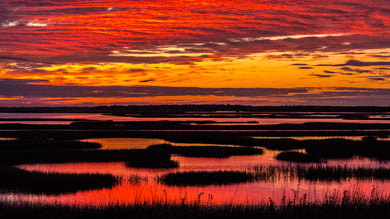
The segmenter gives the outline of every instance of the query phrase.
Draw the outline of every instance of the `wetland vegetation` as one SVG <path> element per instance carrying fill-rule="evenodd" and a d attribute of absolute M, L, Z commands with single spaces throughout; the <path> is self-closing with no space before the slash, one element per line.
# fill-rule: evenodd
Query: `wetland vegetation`
<path fill-rule="evenodd" d="M 256 166 L 249 168 L 255 171 L 255 175 L 256 175 L 258 179 L 267 180 L 271 180 L 285 176 L 292 178 L 298 177 L 298 178 L 302 179 L 318 181 L 337 181 L 344 180 L 349 178 L 364 179 L 371 179 L 390 180 L 390 169 L 386 168 L 375 168 L 359 167 L 355 168 L 346 166 L 330 166 L 319 164 L 312 166 L 300 166 L 302 165 L 294 166 Z"/>
<path fill-rule="evenodd" d="M 248 172 L 230 171 L 201 171 L 197 172 L 187 172 L 169 173 L 158 178 L 159 182 L 167 185 L 182 186 L 191 186 L 198 185 L 202 186 L 209 185 L 222 185 L 242 183 L 248 182 L 252 182 L 256 180 L 256 178 L 254 174 Z"/>
<path fill-rule="evenodd" d="M 47 150 L 20 150 L 4 151 L 0 155 L 0 163 L 3 164 L 10 164 L 10 165 L 34 163 L 58 163 L 81 162 L 101 162 L 124 161 L 139 159 L 149 160 L 160 159 L 165 158 L 170 156 L 167 154 L 141 149 L 115 150 L 55 150 L 49 149 Z"/>
<path fill-rule="evenodd" d="M 290 151 L 292 152 L 282 152 L 280 153 L 275 157 L 277 160 L 288 161 L 303 163 L 318 163 L 321 161 L 318 157 L 307 154 L 296 152 Z"/>
<path fill-rule="evenodd" d="M 20 169 L 16 167 L 6 166 L 0 166 L 0 171 L 2 178 L 0 181 L 0 189 L 9 191 L 39 194 L 54 194 L 73 193 L 82 190 L 109 188 L 115 185 L 118 181 L 112 175 L 106 174 L 61 174 L 51 173 L 31 172 Z"/>
<path fill-rule="evenodd" d="M 390 211 L 388 210 L 390 203 L 390 198 L 379 198 L 374 196 L 367 199 L 363 199 L 357 194 L 344 194 L 340 199 L 333 196 L 328 196 L 323 203 L 307 203 L 302 199 L 294 201 L 289 201 L 281 205 L 275 205 L 271 198 L 267 204 L 247 205 L 244 206 L 231 204 L 217 205 L 200 205 L 196 203 L 191 203 L 182 205 L 160 204 L 113 205 L 102 207 L 84 207 L 53 205 L 37 205 L 24 203 L 18 204 L 4 203 L 0 203 L 0 214 L 5 218 L 37 218 L 48 219 L 55 218 L 59 219 L 72 218 L 89 219 L 110 218 L 114 219 L 131 217 L 140 218 L 193 219 L 203 218 L 216 219 L 242 218 L 243 219 L 268 218 L 298 219 L 307 218 L 311 218 L 326 219 L 330 218 L 341 219 L 360 219 L 373 218 L 384 219 L 390 217 Z"/>
<path fill-rule="evenodd" d="M 0 151 L 9 150 L 7 151 L 14 150 L 24 150 L 47 149 L 51 150 L 56 149 L 99 149 L 102 145 L 95 143 L 84 142 L 69 140 L 56 139 L 50 138 L 51 139 L 39 138 L 20 138 L 22 139 L 8 140 L 0 140 Z"/>
<path fill-rule="evenodd" d="M 0 108 L 0 112 L 29 112 L 54 113 L 60 111 L 70 113 L 101 113 L 122 118 L 136 118 L 140 121 L 96 121 L 80 118 L 75 119 L 59 118 L 1 118 L 0 131 L 0 173 L 3 177 L 0 183 L 0 216 L 7 218 L 121 218 L 130 215 L 140 218 L 158 217 L 163 218 L 302 218 L 344 218 L 389 217 L 390 193 L 386 188 L 390 186 L 390 142 L 384 138 L 390 136 L 390 123 L 386 123 L 390 109 L 385 107 L 292 107 L 200 106 L 178 106 L 122 107 L 118 106 L 89 108 Z M 90 138 L 116 138 L 159 139 L 170 143 L 151 145 L 142 149 L 102 149 L 100 144 L 80 140 Z M 20 124 L 24 121 L 69 121 L 69 124 Z M 283 122 L 276 124 L 264 124 L 258 121 L 263 118 L 270 119 L 276 118 Z M 293 136 L 326 136 L 321 139 L 294 139 Z M 302 119 L 302 123 L 282 123 L 292 118 Z M 359 140 L 346 139 L 341 136 L 366 136 Z M 310 122 L 312 118 L 323 118 L 324 122 Z M 193 118 L 190 120 L 169 120 L 169 118 Z M 143 121 L 142 118 L 156 118 L 155 121 Z M 325 122 L 334 118 L 344 122 Z M 315 197 L 315 193 L 323 193 L 324 197 Z M 165 122 L 157 118 L 168 118 Z M 225 118 L 240 119 L 230 121 Z M 327 191 L 322 188 L 335 189 Z"/>
<path fill-rule="evenodd" d="M 175 161 L 171 160 L 171 156 L 168 154 L 161 154 L 158 156 L 148 157 L 142 156 L 132 157 L 131 159 L 127 159 L 126 164 L 127 167 L 140 168 L 160 169 L 161 167 L 162 169 L 169 168 L 175 168 L 179 167 L 179 163 Z"/>
<path fill-rule="evenodd" d="M 152 145 L 148 147 L 148 150 L 163 152 L 173 154 L 178 154 L 183 156 L 192 157 L 211 157 L 224 158 L 232 156 L 245 155 L 251 155 L 262 154 L 263 150 L 259 148 L 243 147 L 234 147 L 212 146 L 173 146 L 169 144 L 162 144 L 158 145 Z"/>

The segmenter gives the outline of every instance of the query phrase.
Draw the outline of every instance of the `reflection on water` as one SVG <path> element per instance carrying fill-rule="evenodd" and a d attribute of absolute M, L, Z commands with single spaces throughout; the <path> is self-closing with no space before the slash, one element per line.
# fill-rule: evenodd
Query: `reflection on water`
<path fill-rule="evenodd" d="M 18 120 L 27 119 L 64 119 L 72 121 L 83 119 L 84 120 L 110 120 L 119 122 L 134 121 L 209 121 L 217 122 L 218 123 L 210 124 L 192 124 L 195 125 L 249 125 L 280 124 L 286 123 L 295 124 L 300 124 L 308 122 L 330 122 L 359 123 L 367 124 L 376 123 L 383 123 L 390 124 L 390 120 L 385 118 L 390 115 L 370 115 L 369 118 L 373 118 L 372 120 L 368 119 L 352 119 L 334 118 L 330 115 L 321 115 L 321 112 L 316 115 L 310 115 L 310 117 L 296 118 L 291 118 L 287 117 L 281 118 L 255 118 L 259 115 L 254 114 L 250 117 L 230 117 L 225 118 L 217 117 L 218 113 L 215 117 L 186 117 L 185 113 L 182 117 L 152 117 L 152 118 L 124 116 L 107 115 L 95 113 L 0 113 L 0 119 L 20 119 Z M 13 123 L 36 124 L 69 124 L 62 121 L 1 121 L 1 123 Z"/>
<path fill-rule="evenodd" d="M 343 139 L 359 141 L 363 139 L 364 137 L 368 137 L 366 136 L 296 136 L 280 137 L 264 136 L 260 136 L 258 137 L 254 137 L 252 138 L 259 139 L 280 139 L 287 138 L 297 140 L 322 140 L 338 138 L 343 138 Z M 384 136 L 378 136 L 376 139 L 389 141 L 390 140 L 390 136 L 382 137 Z"/>
<path fill-rule="evenodd" d="M 371 115 L 367 117 L 371 118 L 369 119 L 390 119 L 390 115 Z"/>
<path fill-rule="evenodd" d="M 9 123 L 32 124 L 69 124 L 74 121 L 79 120 L 97 120 L 101 121 L 105 120 L 120 121 L 133 121 L 126 118 L 128 117 L 122 117 L 109 115 L 105 115 L 96 113 L 0 113 L 0 119 L 7 119 L 0 122 L 1 123 Z M 68 121 L 55 121 L 63 119 Z M 27 121 L 29 120 L 37 120 L 35 121 Z M 40 119 L 46 119 L 44 120 L 38 120 Z M 25 119 L 25 121 L 22 120 Z"/>
<path fill-rule="evenodd" d="M 88 191 L 81 191 L 73 194 L 59 195 L 36 195 L 17 193 L 9 193 L 3 190 L 0 196 L 0 201 L 38 203 L 97 206 L 119 203 L 127 204 L 136 203 L 176 203 L 181 204 L 183 200 L 187 203 L 194 203 L 198 201 L 205 204 L 254 204 L 268 202 L 270 197 L 278 204 L 284 195 L 290 201 L 296 196 L 301 197 L 306 196 L 308 202 L 321 201 L 326 194 L 334 193 L 341 196 L 345 191 L 356 192 L 364 196 L 370 196 L 374 185 L 378 193 L 385 196 L 390 195 L 390 180 L 362 179 L 349 178 L 338 181 L 314 181 L 283 175 L 274 180 L 262 181 L 230 185 L 192 186 L 168 186 L 157 182 L 158 177 L 171 172 L 232 170 L 237 171 L 252 171 L 254 166 L 292 166 L 297 165 L 283 161 L 279 161 L 274 158 L 281 151 L 265 150 L 263 155 L 243 156 L 234 156 L 227 158 L 200 158 L 172 155 L 172 160 L 177 161 L 181 167 L 174 169 L 158 169 L 132 168 L 126 167 L 125 162 L 89 163 L 39 164 L 19 165 L 18 167 L 29 171 L 37 171 L 49 173 L 90 173 L 111 174 L 119 178 L 120 182 L 115 187 Z M 390 120 L 344 120 L 340 118 L 207 118 L 154 118 L 120 117 L 108 115 L 81 113 L 36 113 L 32 114 L 10 113 L 0 113 L 0 118 L 28 119 L 37 118 L 53 119 L 53 121 L 21 121 L 31 124 L 67 124 L 72 121 L 54 121 L 54 119 L 61 119 L 76 120 L 80 119 L 97 120 L 130 121 L 156 121 L 160 120 L 177 121 L 215 121 L 221 124 L 238 125 L 260 124 L 298 123 L 311 122 L 347 122 L 370 123 L 390 123 Z M 136 138 L 97 138 L 80 140 L 83 141 L 100 143 L 103 150 L 128 149 L 142 149 L 154 144 L 171 144 L 175 146 L 237 146 L 235 145 L 201 144 L 195 143 L 174 143 L 160 139 Z M 380 162 L 367 159 L 354 158 L 346 160 L 329 160 L 325 165 L 332 166 L 347 166 L 353 168 L 363 167 L 368 168 L 390 168 L 390 162 Z M 298 140 L 335 138 L 332 136 L 298 137 L 288 137 Z M 359 140 L 365 136 L 338 136 L 346 139 Z M 231 130 L 228 132 L 247 132 L 247 130 Z M 267 132 L 270 130 L 253 130 L 259 132 Z M 389 136 L 380 140 L 390 140 Z M 0 138 L 0 140 L 14 140 L 6 138 Z M 257 138 L 275 138 L 273 137 L 253 137 Z M 187 132 L 200 130 L 183 130 Z M 0 121 L 5 123 L 16 121 Z M 206 133 L 209 130 L 201 130 Z M 289 130 L 294 132 L 301 130 Z"/>
<path fill-rule="evenodd" d="M 260 125 L 258 124 L 260 123 L 251 121 L 245 122 L 233 122 L 229 121 L 231 122 L 221 122 L 205 123 L 199 123 L 193 122 L 195 123 L 189 123 L 189 125 L 204 125 L 202 126 L 206 125 L 221 126 L 226 126 L 249 125 Z"/>
<path fill-rule="evenodd" d="M 390 195 L 390 180 L 361 179 L 349 178 L 338 181 L 314 181 L 286 176 L 271 180 L 229 185 L 193 186 L 168 186 L 158 183 L 157 177 L 170 172 L 207 171 L 232 170 L 239 171 L 252 171 L 254 166 L 289 166 L 294 164 L 275 160 L 274 156 L 279 152 L 266 150 L 264 155 L 244 156 L 234 156 L 227 158 L 204 158 L 184 157 L 175 155 L 171 158 L 181 164 L 179 169 L 139 169 L 126 167 L 125 162 L 93 163 L 45 164 L 20 165 L 17 167 L 30 171 L 38 171 L 50 173 L 92 173 L 111 174 L 121 178 L 120 183 L 113 188 L 78 192 L 74 194 L 70 194 L 54 196 L 46 195 L 34 195 L 7 193 L 0 195 L 0 199 L 15 202 L 23 201 L 45 203 L 51 204 L 56 203 L 70 205 L 79 205 L 98 206 L 116 203 L 157 203 L 155 202 L 181 204 L 182 200 L 188 203 L 200 202 L 204 204 L 245 204 L 266 203 L 270 198 L 279 203 L 284 195 L 289 200 L 293 200 L 295 195 L 301 198 L 305 195 L 308 202 L 317 202 L 322 200 L 325 195 L 334 193 L 341 196 L 345 190 L 354 193 L 358 192 L 361 196 L 370 197 L 374 185 L 379 195 Z M 331 160 L 325 165 L 334 166 L 346 166 L 354 168 L 360 167 L 385 168 L 390 168 L 390 163 L 379 162 L 368 159 L 351 159 L 347 160 Z"/>
<path fill-rule="evenodd" d="M 0 141 L 10 141 L 18 139 L 16 138 L 8 138 L 0 137 Z"/>
<path fill-rule="evenodd" d="M 42 125 L 69 125 L 73 122 L 71 121 L 42 121 L 28 121 L 12 120 L 8 120 L 6 121 L 0 121 L 0 124 L 25 124 Z"/>
<path fill-rule="evenodd" d="M 98 143 L 102 145 L 101 149 L 106 150 L 111 150 L 130 149 L 144 149 L 151 145 L 158 144 L 166 144 L 170 142 L 160 139 L 137 138 L 99 138 L 97 139 L 88 139 L 80 140 L 83 142 Z"/>
<path fill-rule="evenodd" d="M 339 123 L 353 123 L 372 124 L 377 123 L 382 124 L 390 124 L 390 120 L 381 120 L 351 119 L 345 120 L 341 118 L 211 118 L 213 120 L 217 122 L 221 122 L 223 124 L 196 124 L 199 125 L 224 125 L 223 123 L 233 122 L 238 123 L 248 123 L 248 121 L 250 125 L 265 125 L 286 124 L 301 124 L 311 122 L 316 122 Z M 147 121 L 152 121 L 160 119 L 163 120 L 168 120 L 175 119 L 171 121 L 185 121 L 198 120 L 196 121 L 210 120 L 210 118 L 149 118 L 145 119 L 155 119 L 153 120 L 144 120 Z M 232 123 L 229 125 L 243 125 L 241 124 L 236 124 Z M 257 122 L 257 124 L 252 122 Z M 247 125 L 249 124 L 244 124 Z"/>
<path fill-rule="evenodd" d="M 191 143 L 180 143 L 170 142 L 162 139 L 142 138 L 97 138 L 95 139 L 87 139 L 79 140 L 83 142 L 98 143 L 102 145 L 103 146 L 99 149 L 105 150 L 109 150 L 130 149 L 146 149 L 148 146 L 158 144 L 170 144 L 174 146 L 213 146 L 236 147 L 241 147 L 236 145 L 217 144 L 213 144 Z"/>

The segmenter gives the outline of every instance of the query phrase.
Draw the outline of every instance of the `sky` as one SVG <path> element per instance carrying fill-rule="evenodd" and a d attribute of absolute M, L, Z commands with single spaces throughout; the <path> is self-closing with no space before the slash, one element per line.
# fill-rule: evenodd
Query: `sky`
<path fill-rule="evenodd" d="M 144 1 L 98 0 L 0 0 L 0 106 L 74 106 L 172 104 L 234 104 L 257 105 L 287 105 L 390 106 L 390 0 L 242 0 L 185 0 L 167 1 L 149 0 Z"/>

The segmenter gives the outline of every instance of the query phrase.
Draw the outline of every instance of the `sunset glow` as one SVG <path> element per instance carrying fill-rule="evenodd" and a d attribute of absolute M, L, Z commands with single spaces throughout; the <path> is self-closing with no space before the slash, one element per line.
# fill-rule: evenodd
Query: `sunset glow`
<path fill-rule="evenodd" d="M 256 1 L 192 1 L 188 0 L 172 1 L 98 1 L 94 0 L 58 1 L 19 1 L 9 0 L 0 2 L 0 106 L 85 106 L 123 104 L 228 104 L 277 105 L 293 104 L 316 105 L 389 105 L 390 93 L 390 3 L 386 0 L 379 0 L 374 2 L 359 0 L 337 1 Z"/>

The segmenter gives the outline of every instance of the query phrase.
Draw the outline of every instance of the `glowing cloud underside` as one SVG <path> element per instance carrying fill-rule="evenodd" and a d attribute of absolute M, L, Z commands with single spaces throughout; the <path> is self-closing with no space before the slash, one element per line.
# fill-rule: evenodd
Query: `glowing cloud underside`
<path fill-rule="evenodd" d="M 326 2 L 317 0 L 300 2 L 292 1 L 185 1 L 158 2 L 152 1 L 107 1 L 83 0 L 55 2 L 44 0 L 38 3 L 10 0 L 0 3 L 0 106 L 87 105 L 114 104 L 209 103 L 223 103 L 266 105 L 297 104 L 316 105 L 390 105 L 390 6 L 387 0 L 371 2 L 363 0 L 337 1 Z"/>

